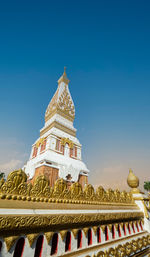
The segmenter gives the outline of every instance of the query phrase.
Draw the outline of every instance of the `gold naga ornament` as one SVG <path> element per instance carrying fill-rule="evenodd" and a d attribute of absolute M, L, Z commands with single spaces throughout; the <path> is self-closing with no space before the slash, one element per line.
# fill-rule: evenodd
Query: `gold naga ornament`
<path fill-rule="evenodd" d="M 3 179 L 0 180 L 0 199 L 8 199 L 28 201 L 38 201 L 36 202 L 42 201 L 55 203 L 84 204 L 92 204 L 97 205 L 105 203 L 124 205 L 130 205 L 135 206 L 135 204 L 131 193 L 124 192 L 119 192 L 119 190 L 115 190 L 109 189 L 106 192 L 101 186 L 97 188 L 96 193 L 93 186 L 89 184 L 82 189 L 82 186 L 77 182 L 73 183 L 69 190 L 67 187 L 67 182 L 62 179 L 58 179 L 55 183 L 54 188 L 49 186 L 49 180 L 45 176 L 41 175 L 36 178 L 33 185 L 27 182 L 27 175 L 21 169 L 12 172 L 9 174 L 6 181 Z"/>

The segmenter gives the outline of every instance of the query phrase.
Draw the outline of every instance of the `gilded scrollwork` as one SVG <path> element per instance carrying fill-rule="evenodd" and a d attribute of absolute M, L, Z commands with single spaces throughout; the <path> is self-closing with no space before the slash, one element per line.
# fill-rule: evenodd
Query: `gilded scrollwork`
<path fill-rule="evenodd" d="M 105 226 L 104 224 L 108 222 L 108 221 L 112 221 L 112 223 L 118 220 L 123 219 L 121 220 L 128 219 L 141 219 L 143 214 L 144 213 L 133 213 L 127 212 L 129 213 L 120 213 L 90 214 L 78 214 L 68 215 L 70 214 L 63 215 L 59 214 L 55 215 L 28 215 L 20 216 L 15 215 L 17 216 L 10 215 L 12 216 L 1 215 L 0 218 L 0 230 L 1 232 L 6 231 L 12 231 L 16 229 L 18 230 L 27 229 L 31 230 L 38 229 L 52 229 L 57 228 L 61 226 L 68 228 L 70 228 L 76 226 L 86 227 L 87 223 L 89 227 L 90 226 L 93 226 L 95 223 L 100 224 L 102 223 L 101 227 L 104 232 Z"/>
<path fill-rule="evenodd" d="M 65 146 L 67 143 L 71 149 L 72 149 L 74 145 L 73 141 L 68 138 L 61 138 L 61 145 Z"/>
<path fill-rule="evenodd" d="M 47 178 L 43 176 L 40 176 L 36 178 L 33 185 L 31 183 L 27 183 L 27 175 L 21 170 L 16 170 L 9 174 L 6 183 L 2 178 L 0 181 L 0 199 L 11 199 L 16 200 L 16 199 L 20 200 L 54 202 L 66 202 L 70 203 L 89 204 L 111 203 L 122 204 L 126 204 L 135 205 L 133 198 L 131 193 L 127 193 L 124 191 L 120 193 L 118 189 L 114 191 L 109 188 L 106 192 L 101 186 L 97 188 L 96 193 L 92 185 L 89 184 L 84 187 L 84 192 L 81 185 L 77 182 L 71 185 L 70 189 L 68 189 L 66 181 L 62 179 L 58 179 L 55 183 L 54 188 L 49 187 L 49 182 Z"/>
<path fill-rule="evenodd" d="M 37 197 L 45 197 L 50 198 L 52 195 L 51 188 L 49 186 L 49 181 L 46 177 L 42 176 L 38 176 L 40 177 L 37 177 L 32 188 L 30 192 L 30 196 Z"/>
<path fill-rule="evenodd" d="M 28 241 L 30 246 L 31 247 L 38 236 L 40 234 L 36 233 L 31 233 L 33 234 L 27 234 Z"/>
<path fill-rule="evenodd" d="M 51 240 L 54 233 L 55 232 L 50 231 L 52 232 L 45 232 L 45 236 L 47 240 L 48 245 L 49 244 Z"/>
<path fill-rule="evenodd" d="M 96 200 L 95 193 L 94 189 L 92 185 L 89 184 L 85 186 L 84 191 L 84 195 L 85 199 L 89 201 Z"/>
<path fill-rule="evenodd" d="M 78 182 L 76 182 L 72 184 L 70 189 L 71 193 L 71 198 L 77 200 L 75 199 L 79 200 L 83 200 L 84 198 L 84 194 L 83 193 L 81 184 Z"/>
<path fill-rule="evenodd" d="M 4 240 L 6 244 L 6 245 L 8 252 L 17 240 L 19 237 L 20 236 L 6 236 L 4 239 Z"/>
<path fill-rule="evenodd" d="M 74 119 L 75 115 L 75 110 L 73 102 L 70 96 L 66 84 L 64 88 L 59 97 L 59 87 L 58 87 L 56 92 L 48 106 L 45 115 L 45 120 L 48 120 L 49 116 L 55 111 L 60 111 L 66 115 Z"/>
<path fill-rule="evenodd" d="M 67 230 L 61 230 L 60 232 L 61 238 L 63 241 L 67 233 Z"/>
<path fill-rule="evenodd" d="M 147 249 L 145 248 L 149 245 L 150 235 L 146 235 L 148 236 L 144 236 L 135 240 L 133 240 L 124 244 L 120 244 L 116 247 L 112 247 L 105 251 L 99 251 L 96 255 L 96 257 L 107 257 L 111 256 L 112 257 L 116 257 L 131 256 L 131 254 L 135 253 L 140 250 Z M 148 249 L 149 251 L 149 248 Z"/>

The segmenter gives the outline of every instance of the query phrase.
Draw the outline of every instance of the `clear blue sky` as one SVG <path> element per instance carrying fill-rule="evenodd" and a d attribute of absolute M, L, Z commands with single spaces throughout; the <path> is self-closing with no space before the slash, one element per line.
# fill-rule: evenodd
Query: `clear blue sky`
<path fill-rule="evenodd" d="M 67 74 L 71 82 L 69 86 L 76 108 L 75 126 L 78 130 L 77 135 L 83 145 L 83 158 L 91 172 L 90 180 L 93 184 L 97 185 L 125 187 L 128 168 L 132 168 L 142 181 L 149 178 L 150 164 L 150 14 L 150 2 L 145 0 L 101 1 L 75 0 L 54 1 L 50 0 L 44 1 L 13 1 L 2 1 L 0 5 L 0 170 L 8 170 L 21 166 L 29 157 L 31 146 L 39 135 L 39 129 L 44 125 L 44 114 L 47 106 L 57 87 L 57 80 L 63 72 L 63 67 L 67 65 Z"/>

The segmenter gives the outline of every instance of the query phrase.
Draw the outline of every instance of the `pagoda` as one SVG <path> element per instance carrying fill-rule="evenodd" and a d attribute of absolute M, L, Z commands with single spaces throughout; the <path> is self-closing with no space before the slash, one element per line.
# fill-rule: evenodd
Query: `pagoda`
<path fill-rule="evenodd" d="M 62 76 L 58 79 L 58 85 L 57 89 L 46 110 L 45 115 L 45 123 L 44 127 L 40 131 L 40 136 L 35 142 L 32 146 L 32 148 L 29 160 L 23 169 L 28 176 L 28 180 L 33 183 L 36 177 L 40 175 L 46 176 L 49 180 L 50 186 L 54 186 L 55 181 L 59 178 L 61 178 L 67 181 L 68 186 L 69 188 L 73 182 L 78 182 L 84 187 L 88 182 L 88 177 L 89 171 L 86 166 L 81 157 L 81 150 L 82 146 L 76 136 L 76 130 L 73 124 L 75 116 L 75 109 L 74 105 L 69 89 L 69 80 L 66 74 L 66 68 L 64 68 L 64 72 Z"/>

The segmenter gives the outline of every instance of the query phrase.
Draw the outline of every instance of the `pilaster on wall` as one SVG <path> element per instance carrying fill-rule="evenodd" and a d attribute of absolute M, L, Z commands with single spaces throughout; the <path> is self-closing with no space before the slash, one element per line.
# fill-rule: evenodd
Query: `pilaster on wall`
<path fill-rule="evenodd" d="M 87 183 L 88 185 L 88 177 L 84 175 L 81 175 L 80 173 L 78 181 L 81 185 L 83 189 Z"/>

